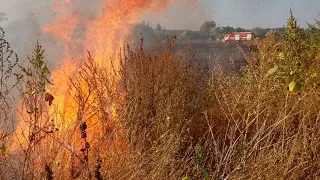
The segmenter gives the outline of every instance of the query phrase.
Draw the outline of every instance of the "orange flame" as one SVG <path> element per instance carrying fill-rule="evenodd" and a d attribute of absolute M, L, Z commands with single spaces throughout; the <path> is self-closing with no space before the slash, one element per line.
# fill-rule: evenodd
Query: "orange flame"
<path fill-rule="evenodd" d="M 73 8 L 75 1 L 71 0 L 54 0 L 53 9 L 57 14 L 54 20 L 49 24 L 43 27 L 43 32 L 54 36 L 64 48 L 64 58 L 60 60 L 59 68 L 54 70 L 51 75 L 51 81 L 54 85 L 47 90 L 54 96 L 54 103 L 51 109 L 51 114 L 55 114 L 53 118 L 60 127 L 62 131 L 77 120 L 77 103 L 74 98 L 68 83 L 70 79 L 75 79 L 79 68 L 85 61 L 87 49 L 91 52 L 94 62 L 101 68 L 115 77 L 115 81 L 119 78 L 112 74 L 111 65 L 118 71 L 119 69 L 119 63 L 116 56 L 121 46 L 131 31 L 134 24 L 140 21 L 141 14 L 148 12 L 159 12 L 165 9 L 173 0 L 103 0 L 104 2 L 96 19 L 88 20 L 80 13 L 74 12 Z M 85 120 L 92 122 L 89 126 L 94 126 L 93 132 L 98 137 L 102 135 L 102 126 L 97 118 L 93 116 Z M 81 25 L 85 25 L 85 36 L 81 38 L 74 35 L 77 29 Z M 115 104 L 111 103 L 109 109 L 111 109 L 111 121 L 115 121 Z M 80 86 L 85 94 L 90 90 L 85 86 L 86 82 L 80 82 Z M 94 105 L 99 103 L 90 96 L 89 101 Z M 80 50 L 79 46 L 83 47 L 81 51 Z"/>
<path fill-rule="evenodd" d="M 73 35 L 77 27 L 80 23 L 81 15 L 73 12 L 72 11 L 73 2 L 69 0 L 55 0 L 54 5 L 54 9 L 58 14 L 55 20 L 43 28 L 44 32 L 54 35 L 65 47 L 65 58 L 61 60 L 60 68 L 56 70 L 52 73 L 52 81 L 54 85 L 51 90 L 55 98 L 55 104 L 59 107 L 63 107 L 64 112 L 72 112 L 69 108 L 74 104 L 68 94 L 69 88 L 67 85 L 68 77 L 75 73 L 79 66 L 85 60 L 85 52 L 77 52 L 76 46 L 82 45 L 85 50 L 89 50 L 91 53 L 95 62 L 101 67 L 107 69 L 111 69 L 111 58 L 112 60 L 112 64 L 116 71 L 119 70 L 119 67 L 116 56 L 120 47 L 130 33 L 134 23 L 138 23 L 140 19 L 140 14 L 148 11 L 152 11 L 156 12 L 165 9 L 170 0 L 105 0 L 100 14 L 95 20 L 82 22 L 87 27 L 85 39 L 74 38 Z M 66 115 L 70 118 L 76 115 L 72 114 Z"/>

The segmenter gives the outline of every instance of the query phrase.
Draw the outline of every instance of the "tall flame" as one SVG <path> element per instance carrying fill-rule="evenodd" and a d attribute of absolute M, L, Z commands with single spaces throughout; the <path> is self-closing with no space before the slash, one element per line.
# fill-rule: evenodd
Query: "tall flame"
<path fill-rule="evenodd" d="M 68 86 L 69 78 L 76 74 L 79 67 L 85 60 L 87 50 L 91 52 L 94 62 L 103 67 L 111 72 L 111 68 L 118 70 L 120 65 L 116 56 L 122 44 L 130 33 L 134 24 L 139 22 L 141 13 L 153 11 L 156 12 L 165 9 L 170 0 L 104 0 L 102 4 L 103 6 L 100 12 L 96 18 L 92 20 L 82 16 L 80 12 L 74 12 L 73 8 L 75 1 L 69 0 L 55 0 L 52 7 L 57 14 L 55 19 L 49 24 L 43 27 L 43 31 L 52 35 L 64 46 L 65 56 L 60 62 L 60 67 L 53 72 L 51 78 L 54 86 L 49 89 L 55 98 L 56 111 L 60 114 L 64 114 L 64 127 L 73 122 L 77 114 L 75 110 L 76 103 L 70 95 L 70 87 Z M 75 32 L 80 25 L 84 26 L 85 32 L 85 37 L 79 37 L 75 36 Z M 80 52 L 78 47 L 83 47 Z M 61 118 L 59 121 L 62 122 Z M 114 109 L 114 107 L 109 108 Z"/>
<path fill-rule="evenodd" d="M 56 113 L 55 119 L 61 128 L 65 128 L 76 121 L 78 117 L 78 104 L 74 98 L 75 94 L 70 93 L 72 91 L 67 82 L 73 79 L 78 72 L 79 67 L 84 63 L 87 55 L 87 51 L 90 51 L 94 63 L 112 76 L 116 81 L 119 77 L 111 73 L 119 71 L 119 64 L 117 56 L 121 47 L 135 24 L 141 21 L 141 14 L 148 12 L 159 12 L 167 7 L 171 0 L 100 0 L 102 5 L 99 12 L 95 18 L 89 18 L 85 16 L 80 12 L 73 11 L 76 1 L 69 0 L 55 0 L 53 4 L 53 8 L 57 15 L 55 19 L 49 24 L 43 27 L 43 31 L 52 35 L 64 46 L 65 56 L 60 61 L 59 68 L 53 71 L 51 78 L 53 85 L 49 90 L 55 98 L 54 101 L 54 108 L 51 113 Z M 92 127 L 91 136 L 96 138 L 101 136 L 103 132 L 100 118 L 94 117 L 86 117 L 85 121 L 89 122 L 90 126 L 96 125 Z M 115 120 L 115 103 L 111 102 L 108 106 L 110 116 L 107 121 L 110 123 Z M 85 82 L 79 82 L 83 93 L 88 93 L 89 90 Z M 76 36 L 77 28 L 81 28 L 85 33 L 83 37 Z M 104 93 L 103 86 L 95 93 Z M 93 105 L 98 104 L 98 100 L 91 99 Z"/>
<path fill-rule="evenodd" d="M 50 79 L 54 85 L 48 89 L 54 97 L 55 112 L 60 115 L 64 114 L 64 120 L 55 117 L 59 124 L 63 122 L 65 127 L 73 122 L 76 116 L 76 108 L 77 104 L 74 99 L 70 94 L 70 88 L 68 83 L 78 72 L 79 67 L 84 63 L 87 55 L 87 51 L 90 51 L 94 61 L 98 66 L 103 68 L 107 71 L 119 71 L 119 64 L 117 55 L 126 38 L 130 33 L 134 25 L 140 21 L 143 13 L 154 12 L 160 12 L 165 9 L 170 3 L 177 2 L 177 0 L 92 0 L 92 3 L 101 3 L 100 11 L 96 13 L 96 17 L 87 17 L 80 12 L 74 10 L 77 2 L 76 0 L 53 0 L 53 5 L 52 7 L 56 14 L 54 20 L 47 25 L 43 27 L 43 32 L 52 35 L 64 48 L 64 57 L 59 62 L 58 68 L 53 71 Z M 82 37 L 77 36 L 77 31 L 80 27 L 86 33 Z M 186 0 L 185 3 L 194 3 L 196 0 Z M 114 109 L 114 107 L 109 108 Z"/>
<path fill-rule="evenodd" d="M 79 120 L 79 104 L 76 98 L 79 92 L 84 96 L 88 95 L 91 90 L 85 79 L 79 80 L 79 69 L 86 61 L 87 55 L 87 51 L 91 52 L 93 63 L 99 68 L 103 69 L 105 73 L 109 73 L 117 82 L 117 75 L 111 73 L 119 71 L 120 65 L 117 55 L 126 38 L 130 33 L 135 24 L 140 22 L 143 13 L 152 12 L 159 12 L 165 9 L 171 3 L 178 0 L 92 0 L 92 3 L 102 3 L 99 13 L 94 18 L 88 17 L 74 10 L 77 0 L 53 0 L 53 9 L 56 13 L 55 19 L 47 25 L 43 27 L 43 32 L 52 35 L 64 48 L 64 57 L 59 62 L 58 68 L 53 71 L 50 78 L 53 85 L 47 90 L 54 96 L 54 103 L 49 113 L 58 125 L 64 137 L 69 139 L 65 140 L 65 145 L 70 151 L 69 143 L 74 144 L 75 139 L 79 139 L 79 136 L 75 137 L 72 132 L 68 133 L 68 127 Z M 89 126 L 90 136 L 94 137 L 96 142 L 109 130 L 104 129 L 109 126 L 103 126 L 101 120 L 94 115 L 90 114 L 82 120 L 89 122 Z M 87 101 L 93 108 L 97 106 L 103 106 L 96 98 L 106 90 L 99 82 L 93 96 L 88 96 Z M 27 137 L 26 126 L 21 120 L 16 131 L 19 143 L 20 143 L 19 136 Z M 115 102 L 106 105 L 111 114 L 110 119 L 104 119 L 110 123 L 115 122 Z M 78 92 L 75 92 L 70 86 L 71 81 L 77 83 Z M 77 35 L 77 31 L 80 27 L 85 33 L 84 35 Z M 122 147 L 124 143 L 118 142 L 112 142 L 117 143 Z M 60 159 L 65 159 L 63 152 Z M 187 3 L 195 0 L 186 0 Z M 50 148 L 53 148 L 51 143 Z M 122 128 L 120 126 L 120 133 Z"/>

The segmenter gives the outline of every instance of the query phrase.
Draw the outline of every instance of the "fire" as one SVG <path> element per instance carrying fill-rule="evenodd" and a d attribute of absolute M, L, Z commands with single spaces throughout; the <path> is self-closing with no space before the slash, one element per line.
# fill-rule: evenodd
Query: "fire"
<path fill-rule="evenodd" d="M 72 110 L 76 104 L 70 96 L 70 87 L 68 87 L 69 78 L 74 76 L 76 74 L 79 67 L 85 60 L 87 50 L 91 52 L 94 62 L 98 64 L 99 68 L 104 68 L 105 72 L 109 72 L 111 76 L 117 76 L 111 72 L 115 72 L 119 70 L 119 63 L 116 55 L 128 35 L 129 35 L 134 24 L 140 22 L 140 14 L 146 12 L 151 11 L 156 12 L 165 9 L 170 0 L 105 0 L 97 18 L 93 20 L 87 20 L 81 16 L 81 13 L 75 13 L 72 9 L 74 1 L 68 0 L 55 0 L 53 4 L 53 8 L 57 13 L 56 19 L 42 29 L 43 31 L 56 37 L 65 48 L 65 58 L 61 60 L 60 68 L 54 71 L 51 78 L 54 85 L 50 89 L 50 90 L 55 98 L 54 103 L 58 110 L 59 114 L 64 113 L 67 120 L 66 126 L 74 120 L 76 116 L 75 111 Z M 84 38 L 75 38 L 74 35 L 76 29 L 81 23 L 85 25 L 86 29 L 86 34 Z M 111 104 L 111 112 L 114 113 L 115 106 L 115 104 Z M 77 47 L 83 46 L 83 52 L 79 52 Z M 116 80 L 120 77 L 113 77 Z M 84 89 L 88 87 L 81 87 Z"/>
<path fill-rule="evenodd" d="M 112 128 L 116 128 L 117 133 L 114 136 L 118 138 L 123 134 L 121 124 L 116 124 L 117 118 L 116 110 L 119 102 L 115 102 L 113 98 L 107 99 L 112 95 L 122 95 L 114 92 L 106 94 L 108 90 L 101 81 L 96 81 L 97 78 L 93 76 L 89 80 L 85 77 L 79 78 L 79 68 L 86 62 L 87 50 L 91 52 L 93 63 L 98 69 L 104 71 L 100 74 L 106 74 L 106 77 L 112 77 L 109 84 L 114 85 L 119 78 L 116 72 L 120 70 L 120 68 L 117 56 L 121 47 L 130 33 L 134 24 L 141 22 L 141 14 L 148 12 L 160 12 L 175 0 L 102 0 L 102 6 L 99 12 L 95 18 L 88 18 L 79 12 L 74 11 L 75 0 L 54 0 L 53 5 L 53 9 L 56 13 L 55 19 L 50 23 L 43 27 L 43 33 L 52 34 L 60 44 L 64 46 L 64 58 L 60 60 L 59 67 L 53 71 L 50 78 L 53 85 L 47 89 L 54 97 L 53 105 L 50 107 L 49 114 L 59 128 L 59 133 L 69 145 L 74 143 L 80 136 L 74 137 L 73 133 L 79 131 L 79 121 L 86 121 L 88 125 L 89 136 L 96 140 L 92 144 L 96 143 Z M 86 35 L 80 37 L 75 35 L 78 28 L 82 28 Z M 113 143 L 123 147 L 123 142 L 115 139 Z M 96 107 L 104 107 L 108 115 L 103 115 L 102 109 L 97 110 Z M 106 105 L 100 99 L 101 96 L 109 101 Z M 116 86 L 111 86 L 111 91 L 117 91 Z M 22 134 L 21 129 L 16 131 Z M 93 84 L 95 89 L 91 88 Z M 120 97 L 115 99 L 121 99 Z M 81 112 L 87 112 L 86 114 Z"/>

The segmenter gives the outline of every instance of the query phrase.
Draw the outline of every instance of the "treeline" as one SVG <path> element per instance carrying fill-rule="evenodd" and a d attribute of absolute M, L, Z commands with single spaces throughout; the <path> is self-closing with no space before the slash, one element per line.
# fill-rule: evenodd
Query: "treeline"
<path fill-rule="evenodd" d="M 150 37 L 153 40 L 155 36 L 161 41 L 173 36 L 173 35 L 177 36 L 181 40 L 185 40 L 189 38 L 192 40 L 221 40 L 225 34 L 235 32 L 246 32 L 250 31 L 254 33 L 256 37 L 265 38 L 267 33 L 271 31 L 281 33 L 285 32 L 285 27 L 269 28 L 265 28 L 257 27 L 250 29 L 239 27 L 233 27 L 229 26 L 221 27 L 217 26 L 216 21 L 206 21 L 200 26 L 198 31 L 184 30 L 168 30 L 166 29 L 158 23 L 155 28 L 145 22 L 140 23 L 135 26 L 133 36 L 135 40 L 140 39 L 141 32 L 147 41 Z M 303 29 L 307 34 L 310 30 L 310 28 L 306 28 L 308 29 Z"/>

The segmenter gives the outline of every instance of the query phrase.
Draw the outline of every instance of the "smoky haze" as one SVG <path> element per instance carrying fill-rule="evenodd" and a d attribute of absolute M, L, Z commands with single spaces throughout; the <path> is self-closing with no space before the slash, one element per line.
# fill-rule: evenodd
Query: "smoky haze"
<path fill-rule="evenodd" d="M 159 23 L 165 28 L 167 29 L 186 30 L 199 30 L 200 27 L 203 22 L 207 20 L 213 20 L 213 15 L 214 14 L 210 13 L 210 10 L 205 8 L 205 4 L 201 1 L 196 1 L 190 0 L 186 3 L 182 3 L 179 1 L 177 1 L 172 4 L 164 11 L 160 13 L 150 13 L 146 14 L 144 18 L 148 22 L 154 27 Z"/>
<path fill-rule="evenodd" d="M 57 63 L 63 56 L 63 47 L 59 45 L 54 37 L 47 34 L 42 33 L 42 28 L 55 18 L 55 13 L 52 7 L 53 0 L 2 0 L 0 8 L 0 12 L 5 12 L 8 19 L 9 20 L 3 23 L 6 34 L 6 38 L 10 43 L 12 47 L 18 54 L 20 60 L 25 61 L 27 55 L 31 53 L 36 41 L 39 40 L 46 50 L 46 58 L 49 62 L 49 67 L 54 68 Z M 155 12 L 142 15 L 141 21 L 144 20 L 154 27 L 159 23 L 167 29 L 185 29 L 198 30 L 202 22 L 208 19 L 207 13 L 202 4 L 195 0 L 187 0 L 183 1 L 179 0 L 172 0 L 174 2 L 162 12 Z M 81 13 L 85 17 L 89 19 L 95 17 L 99 11 L 101 6 L 102 0 L 78 0 L 73 2 L 73 11 Z M 85 30 L 80 27 L 77 31 L 77 36 L 83 36 Z"/>
<path fill-rule="evenodd" d="M 56 41 L 53 37 L 49 35 L 42 32 L 42 27 L 48 24 L 55 17 L 55 13 L 52 8 L 52 0 L 6 0 L 1 7 L 0 12 L 6 13 L 8 21 L 4 23 L 4 29 L 6 32 L 6 38 L 12 46 L 13 50 L 17 53 L 20 60 L 25 61 L 28 54 L 31 54 L 33 48 L 38 39 L 46 50 L 46 58 L 49 62 L 49 67 L 54 67 L 57 63 L 63 56 L 63 49 Z M 88 0 L 77 0 L 73 7 L 74 12 L 78 11 L 88 18 L 94 18 L 94 17 L 98 11 L 101 1 L 99 0 L 94 0 L 89 2 Z M 77 35 L 81 36 L 81 32 L 77 32 Z M 96 4 L 91 2 L 96 1 Z"/>
<path fill-rule="evenodd" d="M 65 48 L 58 39 L 49 33 L 44 33 L 43 28 L 56 18 L 56 13 L 53 7 L 53 0 L 0 0 L 0 12 L 6 13 L 8 20 L 0 24 L 4 29 L 6 33 L 5 39 L 10 43 L 12 49 L 17 53 L 20 63 L 28 62 L 27 55 L 32 55 L 32 51 L 37 41 L 46 49 L 45 58 L 48 62 L 49 69 L 53 70 L 59 67 L 59 63 L 64 56 L 65 58 Z M 197 0 L 170 0 L 162 1 L 157 0 L 149 2 L 155 2 L 155 4 L 148 4 L 143 1 L 140 3 L 152 6 L 157 6 L 168 5 L 164 2 L 171 2 L 170 6 L 166 6 L 164 11 L 153 11 L 153 13 L 141 14 L 141 22 L 144 21 L 148 22 L 154 27 L 159 21 L 166 29 L 193 29 L 197 30 L 207 15 Z M 106 0 L 72 0 L 72 12 L 81 14 L 82 21 L 94 19 L 100 14 L 97 13 L 101 12 L 102 4 Z M 80 22 L 75 30 L 72 38 L 84 39 L 86 32 L 86 26 Z M 83 47 L 80 46 L 75 48 L 79 53 L 83 53 Z M 151 42 L 153 41 L 152 37 L 144 40 Z M 13 96 L 17 96 L 18 92 L 13 92 Z M 184 21 L 184 17 L 189 20 Z"/>

